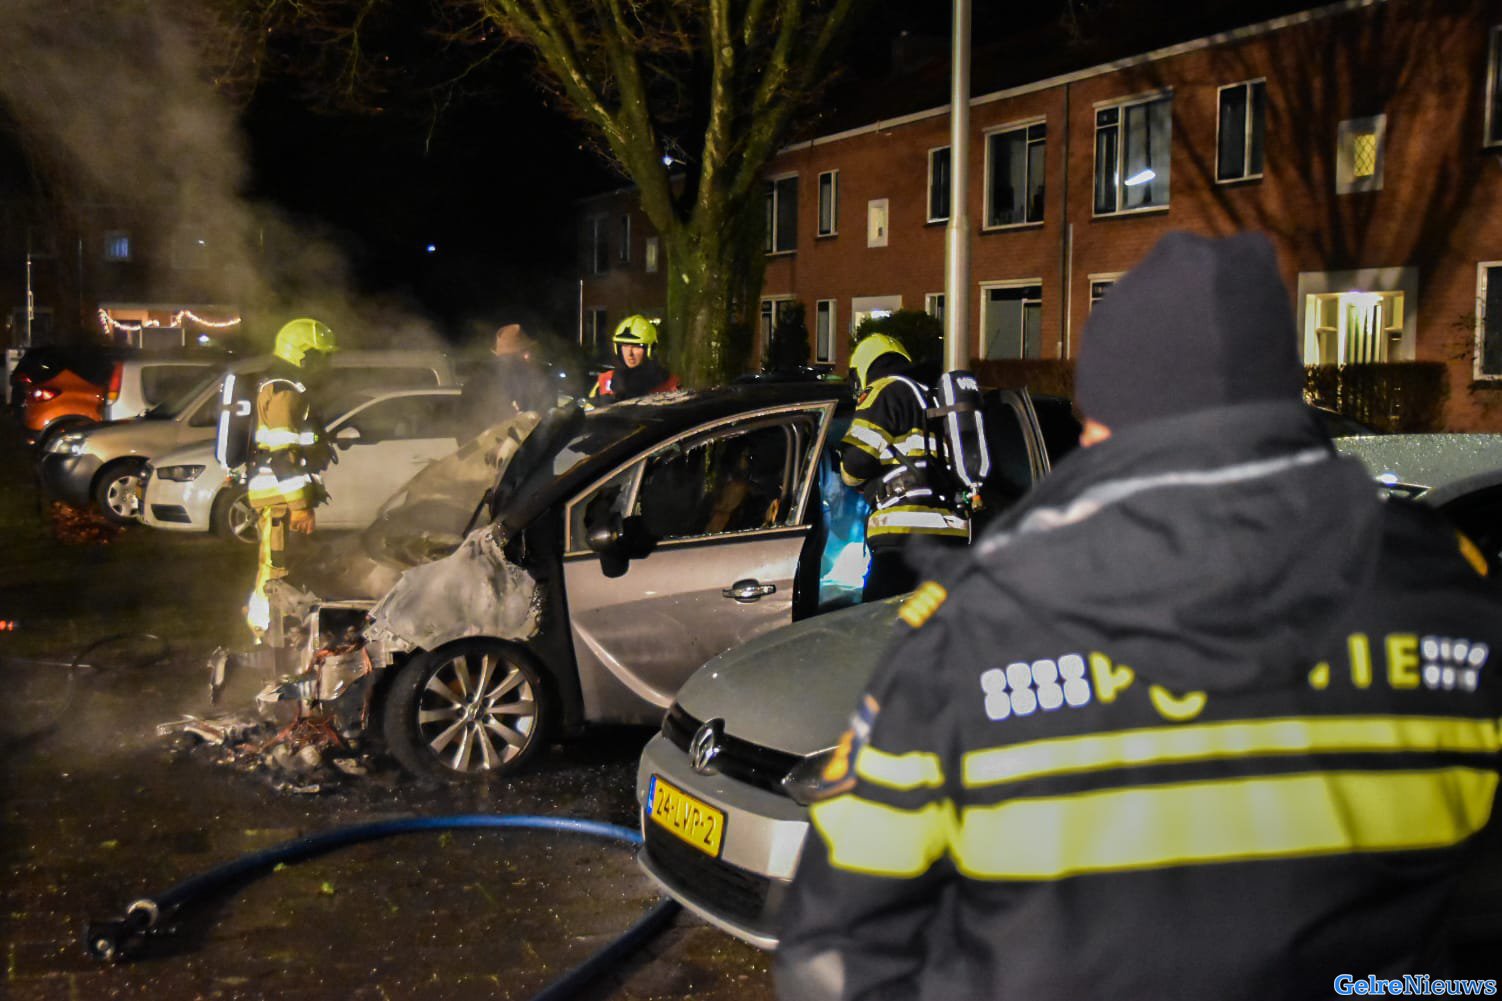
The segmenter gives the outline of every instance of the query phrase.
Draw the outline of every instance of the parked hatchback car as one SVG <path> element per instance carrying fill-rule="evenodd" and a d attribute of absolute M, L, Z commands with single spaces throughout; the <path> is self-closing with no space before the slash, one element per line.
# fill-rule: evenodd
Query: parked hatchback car
<path fill-rule="evenodd" d="M 421 468 L 458 448 L 461 421 L 459 388 L 451 387 L 386 391 L 368 388 L 334 401 L 323 409 L 331 418 L 326 426 L 338 460 L 321 475 L 329 497 L 316 510 L 319 529 L 363 529 L 371 523 L 383 502 Z M 165 454 L 145 467 L 142 477 L 141 521 L 153 527 L 177 531 L 214 532 L 227 539 L 250 543 L 256 542 L 255 515 L 248 502 L 244 486 L 233 481 L 228 470 L 216 459 L 213 439 Z"/>
<path fill-rule="evenodd" d="M 106 420 L 122 420 L 138 416 L 200 382 L 208 371 L 221 368 L 228 362 L 224 355 L 205 351 L 186 353 L 146 352 L 103 348 L 95 351 L 78 350 L 68 355 L 68 361 L 51 378 L 31 388 L 24 403 L 23 420 L 29 441 L 44 446 L 59 434 Z"/>
<path fill-rule="evenodd" d="M 645 747 L 636 777 L 644 844 L 639 863 L 667 892 L 709 922 L 761 948 L 775 947 L 779 909 L 795 872 L 807 824 L 807 797 L 889 640 L 901 598 L 840 611 L 769 633 L 711 660 L 683 684 L 658 733 Z M 1494 557 L 1502 552 L 1502 435 L 1447 435 L 1362 435 L 1335 439 L 1337 449 L 1360 458 L 1385 490 L 1431 503 L 1451 516 Z"/>
<path fill-rule="evenodd" d="M 74 505 L 96 505 L 107 518 L 123 525 L 135 520 L 139 495 L 139 477 L 149 460 L 189 444 L 213 439 L 217 425 L 224 371 L 207 373 L 197 384 L 137 418 L 70 432 L 53 439 L 41 457 L 39 471 L 45 492 Z M 437 351 L 341 351 L 333 356 L 323 393 L 330 397 L 365 386 L 378 385 L 389 387 L 455 385 L 449 358 Z M 236 362 L 227 369 L 244 378 L 267 370 L 272 356 L 260 356 Z"/>
<path fill-rule="evenodd" d="M 409 772 L 445 780 L 499 776 L 520 768 L 550 734 L 600 722 L 657 724 L 682 681 L 707 658 L 792 621 L 858 599 L 864 565 L 858 559 L 865 522 L 839 479 L 834 453 L 854 403 L 843 383 L 747 384 L 700 393 L 667 394 L 586 413 L 570 406 L 550 413 L 535 429 L 503 426 L 467 445 L 443 464 L 461 470 L 467 454 L 480 467 L 495 448 L 505 457 L 479 511 L 473 471 L 453 475 L 471 491 L 410 486 L 396 496 L 343 561 L 337 577 L 269 587 L 273 613 L 268 643 L 320 692 L 338 691 L 341 657 L 378 669 L 370 702 L 358 702 L 352 712 L 377 719 L 386 745 Z M 1049 461 L 1032 403 L 1020 390 L 993 393 L 986 403 L 994 469 L 985 489 L 998 508 L 1047 471 Z M 419 479 L 442 480 L 439 464 Z"/>

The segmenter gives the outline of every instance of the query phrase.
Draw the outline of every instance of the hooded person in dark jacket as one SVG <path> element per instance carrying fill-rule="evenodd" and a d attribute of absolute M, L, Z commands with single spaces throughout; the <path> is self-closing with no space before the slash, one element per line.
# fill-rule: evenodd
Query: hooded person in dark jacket
<path fill-rule="evenodd" d="M 1445 907 L 1493 807 L 1502 698 L 1489 656 L 1502 640 L 1499 594 L 1478 551 L 1429 509 L 1383 498 L 1358 462 L 1338 455 L 1302 401 L 1295 327 L 1270 244 L 1255 234 L 1217 240 L 1172 233 L 1114 288 L 1089 319 L 1075 378 L 1086 443 L 959 560 L 951 550 L 900 611 L 896 637 L 829 767 L 787 906 L 775 972 L 783 999 L 1325 999 L 1340 991 L 1339 977 L 1446 976 Z"/>

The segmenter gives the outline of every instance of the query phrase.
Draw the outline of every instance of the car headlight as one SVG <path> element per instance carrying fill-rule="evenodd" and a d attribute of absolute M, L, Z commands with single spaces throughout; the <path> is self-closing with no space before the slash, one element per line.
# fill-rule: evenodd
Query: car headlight
<path fill-rule="evenodd" d="M 205 465 L 175 465 L 156 468 L 153 473 L 158 479 L 176 482 L 187 482 L 195 479 L 203 473 L 206 467 Z"/>
<path fill-rule="evenodd" d="M 841 750 L 841 745 L 835 745 L 806 756 L 788 772 L 781 782 L 784 792 L 801 806 L 808 807 L 819 799 L 827 784 L 824 775 L 825 769 Z"/>
<path fill-rule="evenodd" d="M 78 455 L 83 453 L 87 436 L 80 432 L 68 432 L 50 441 L 47 446 L 47 452 L 57 454 Z"/>

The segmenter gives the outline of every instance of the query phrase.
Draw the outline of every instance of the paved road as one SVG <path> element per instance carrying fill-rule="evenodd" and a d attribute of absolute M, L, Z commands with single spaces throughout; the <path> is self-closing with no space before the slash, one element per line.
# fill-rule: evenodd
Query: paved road
<path fill-rule="evenodd" d="M 5 965 L 0 995 L 18 1001 L 130 998 L 279 999 L 526 998 L 621 931 L 657 899 L 625 847 L 562 835 L 503 831 L 410 836 L 356 847 L 273 873 L 190 915 L 136 963 L 104 967 L 87 958 L 78 942 L 85 918 L 114 916 L 129 902 L 240 855 L 336 826 L 398 816 L 485 812 L 585 816 L 634 826 L 631 784 L 643 730 L 610 731 L 550 751 L 531 774 L 488 788 L 423 792 L 385 768 L 331 793 L 307 797 L 276 792 L 262 776 L 214 765 L 203 750 L 176 749 L 153 734 L 157 722 L 208 709 L 203 659 L 216 643 L 238 637 L 237 608 L 249 583 L 251 552 L 216 540 L 131 528 L 106 544 L 62 542 L 47 529 L 10 424 L 0 428 L 0 620 L 15 620 L 15 631 L 0 631 L 0 792 L 7 807 L 0 833 L 0 940 Z M 710 1000 L 771 998 L 766 957 L 682 915 L 641 958 L 599 987 L 596 998 Z M 78 672 L 59 666 L 91 642 L 119 633 L 127 636 L 98 648 Z M 165 637 L 169 647 L 137 635 L 143 630 Z"/>

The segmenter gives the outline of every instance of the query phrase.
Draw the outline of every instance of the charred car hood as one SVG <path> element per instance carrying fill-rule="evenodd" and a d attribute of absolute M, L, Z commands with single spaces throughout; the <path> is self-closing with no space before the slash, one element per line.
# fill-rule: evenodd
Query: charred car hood
<path fill-rule="evenodd" d="M 901 597 L 824 614 L 774 631 L 712 659 L 692 675 L 677 694 L 677 702 L 685 711 L 699 720 L 724 719 L 726 733 L 758 745 L 803 756 L 833 745 L 848 723 L 850 715 L 892 636 Z"/>

